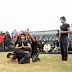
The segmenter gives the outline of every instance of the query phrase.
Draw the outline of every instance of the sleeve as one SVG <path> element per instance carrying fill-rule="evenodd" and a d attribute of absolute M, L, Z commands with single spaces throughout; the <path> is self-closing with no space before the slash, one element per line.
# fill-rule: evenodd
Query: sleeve
<path fill-rule="evenodd" d="M 18 44 L 20 44 L 19 40 L 17 43 Z"/>
<path fill-rule="evenodd" d="M 30 42 L 26 41 L 26 45 L 27 44 Z"/>
<path fill-rule="evenodd" d="M 19 39 L 21 37 L 19 36 L 16 38 Z"/>
<path fill-rule="evenodd" d="M 67 28 L 70 27 L 69 23 L 68 25 L 67 23 Z"/>
<path fill-rule="evenodd" d="M 14 54 L 12 55 L 14 55 L 13 59 L 15 60 L 16 59 L 16 55 Z"/>

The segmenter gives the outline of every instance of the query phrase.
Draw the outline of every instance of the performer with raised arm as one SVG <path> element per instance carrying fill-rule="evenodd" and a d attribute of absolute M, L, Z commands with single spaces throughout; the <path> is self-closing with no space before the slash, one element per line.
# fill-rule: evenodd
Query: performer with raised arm
<path fill-rule="evenodd" d="M 31 40 L 32 53 L 32 60 L 33 62 L 38 61 L 40 61 L 40 58 L 37 56 L 39 56 L 37 46 L 38 48 L 38 43 L 36 39 L 36 37 L 32 36 L 29 31 L 29 29 L 27 29 L 28 34 Z"/>

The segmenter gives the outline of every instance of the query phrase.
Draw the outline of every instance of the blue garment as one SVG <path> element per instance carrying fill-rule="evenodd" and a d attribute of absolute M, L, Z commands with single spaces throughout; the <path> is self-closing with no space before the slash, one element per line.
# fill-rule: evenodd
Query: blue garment
<path fill-rule="evenodd" d="M 17 30 L 15 30 L 11 33 L 14 35 L 17 35 Z"/>

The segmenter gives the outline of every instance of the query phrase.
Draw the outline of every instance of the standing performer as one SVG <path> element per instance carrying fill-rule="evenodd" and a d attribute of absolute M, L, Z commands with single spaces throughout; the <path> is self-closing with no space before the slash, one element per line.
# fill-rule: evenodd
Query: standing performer
<path fill-rule="evenodd" d="M 66 23 L 66 18 L 64 16 L 60 18 L 62 25 L 60 27 L 61 31 L 59 33 L 59 37 L 58 41 L 60 41 L 60 45 L 62 58 L 62 61 L 67 61 L 68 55 L 68 33 L 70 33 L 71 32 L 70 27 L 70 25 Z"/>

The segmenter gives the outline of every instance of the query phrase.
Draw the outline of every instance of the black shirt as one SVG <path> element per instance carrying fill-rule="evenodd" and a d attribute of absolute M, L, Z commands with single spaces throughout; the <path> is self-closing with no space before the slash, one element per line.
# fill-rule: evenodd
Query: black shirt
<path fill-rule="evenodd" d="M 6 36 L 5 34 L 4 40 L 10 40 L 11 38 L 9 34 L 7 34 Z"/>
<path fill-rule="evenodd" d="M 23 56 L 24 58 L 24 54 L 22 53 L 19 54 L 19 53 L 15 54 L 12 55 L 14 55 L 13 59 L 14 61 L 17 57 L 18 61 L 18 63 Z"/>
<path fill-rule="evenodd" d="M 70 27 L 70 25 L 68 24 L 64 24 L 60 26 L 61 31 L 68 31 L 68 27 Z M 61 37 L 68 37 L 68 33 L 63 33 L 62 32 Z"/>
<path fill-rule="evenodd" d="M 38 46 L 39 50 L 43 49 L 44 45 L 42 44 L 38 44 Z"/>
<path fill-rule="evenodd" d="M 34 43 L 33 41 L 31 45 L 32 49 L 32 54 L 37 53 L 38 53 L 37 46 L 38 48 L 38 44 L 36 40 Z"/>
<path fill-rule="evenodd" d="M 24 40 L 26 41 L 20 41 L 22 40 L 18 41 L 17 45 L 18 43 L 20 48 L 21 47 L 23 42 L 24 46 L 27 46 L 28 42 L 29 41 Z"/>
<path fill-rule="evenodd" d="M 24 40 L 26 41 L 20 41 L 22 40 L 18 41 L 18 43 L 16 43 L 20 46 L 17 47 L 21 47 L 23 42 L 24 46 L 28 46 L 27 43 L 28 45 L 28 41 Z M 26 47 L 27 48 L 19 48 L 24 51 L 28 51 L 31 52 L 30 48 Z"/>

